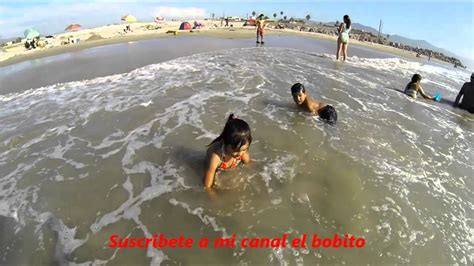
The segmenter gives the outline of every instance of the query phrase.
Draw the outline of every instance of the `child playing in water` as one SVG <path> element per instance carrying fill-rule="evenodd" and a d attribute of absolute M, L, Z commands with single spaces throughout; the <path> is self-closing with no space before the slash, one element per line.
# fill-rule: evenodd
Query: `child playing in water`
<path fill-rule="evenodd" d="M 426 99 L 431 99 L 433 100 L 434 98 L 426 94 L 425 93 L 422 88 L 420 84 L 421 82 L 421 75 L 417 74 L 414 74 L 412 77 L 411 82 L 408 83 L 405 88 L 404 93 L 409 96 L 416 99 L 417 97 L 418 91 L 422 97 Z"/>
<path fill-rule="evenodd" d="M 259 43 L 264 44 L 263 38 L 263 34 L 265 26 L 266 26 L 263 13 L 262 15 L 261 13 L 256 21 L 257 33 L 257 41 L 255 42 Z M 260 40 L 259 42 L 259 38 L 260 36 Z"/>
<path fill-rule="evenodd" d="M 311 113 L 318 114 L 320 118 L 328 122 L 334 124 L 337 120 L 337 113 L 334 107 L 326 104 L 322 102 L 319 102 L 313 99 L 308 95 L 307 95 L 305 91 L 305 87 L 300 83 L 296 83 L 291 87 L 291 91 L 293 99 L 298 106 Z"/>
<path fill-rule="evenodd" d="M 220 170 L 224 170 L 235 167 L 242 162 L 246 164 L 250 162 L 249 149 L 252 139 L 250 128 L 248 124 L 244 121 L 231 114 L 228 118 L 223 131 L 220 135 L 208 145 L 206 160 L 207 167 L 205 172 L 204 181 L 205 188 L 209 189 L 213 187 L 216 172 Z"/>

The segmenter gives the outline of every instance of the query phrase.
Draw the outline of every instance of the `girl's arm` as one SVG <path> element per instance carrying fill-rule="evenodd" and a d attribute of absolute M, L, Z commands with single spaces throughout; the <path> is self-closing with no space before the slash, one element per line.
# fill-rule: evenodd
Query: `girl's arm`
<path fill-rule="evenodd" d="M 338 33 L 341 33 L 343 31 L 344 23 L 341 23 L 338 29 Z"/>
<path fill-rule="evenodd" d="M 204 179 L 204 185 L 206 189 L 211 189 L 213 184 L 214 184 L 214 179 L 216 171 L 217 168 L 220 162 L 220 160 L 219 156 L 214 153 L 213 152 L 210 158 L 209 157 L 207 168 L 205 172 Z"/>
<path fill-rule="evenodd" d="M 432 99 L 434 98 L 426 94 L 423 90 L 421 86 L 418 86 L 418 90 L 419 92 L 422 96 L 423 97 L 426 99 Z"/>
<path fill-rule="evenodd" d="M 244 164 L 248 164 L 250 161 L 250 156 L 248 150 L 242 155 L 242 161 Z"/>

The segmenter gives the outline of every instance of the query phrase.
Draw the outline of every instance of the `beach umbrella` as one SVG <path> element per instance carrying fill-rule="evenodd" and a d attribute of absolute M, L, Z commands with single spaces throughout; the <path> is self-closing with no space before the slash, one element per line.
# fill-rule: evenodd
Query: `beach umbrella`
<path fill-rule="evenodd" d="M 256 20 L 252 18 L 250 19 L 248 19 L 244 24 L 244 26 L 256 26 Z"/>
<path fill-rule="evenodd" d="M 166 20 L 161 16 L 157 16 L 156 18 L 155 16 L 154 22 L 158 23 L 162 23 Z"/>
<path fill-rule="evenodd" d="M 71 24 L 65 28 L 65 31 L 76 31 L 80 29 L 81 27 L 81 25 L 77 24 Z"/>
<path fill-rule="evenodd" d="M 35 28 L 32 28 L 25 30 L 24 33 L 25 38 L 30 39 L 32 39 L 40 36 L 40 32 L 36 29 Z"/>
<path fill-rule="evenodd" d="M 137 21 L 136 17 L 135 17 L 132 15 L 126 15 L 122 17 L 121 20 L 128 23 L 135 22 Z"/>

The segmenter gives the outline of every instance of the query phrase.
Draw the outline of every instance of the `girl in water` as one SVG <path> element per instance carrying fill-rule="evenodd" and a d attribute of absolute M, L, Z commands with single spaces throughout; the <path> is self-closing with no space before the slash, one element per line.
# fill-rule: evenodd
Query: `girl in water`
<path fill-rule="evenodd" d="M 435 98 L 425 93 L 420 84 L 421 82 L 421 75 L 417 74 L 414 74 L 412 77 L 411 82 L 408 83 L 405 88 L 404 93 L 409 96 L 416 99 L 418 94 L 419 93 L 423 98 L 428 99 L 433 99 Z"/>
<path fill-rule="evenodd" d="M 220 135 L 208 145 L 206 160 L 206 169 L 204 177 L 204 185 L 207 190 L 214 186 L 215 175 L 217 171 L 224 170 L 236 167 L 242 162 L 242 163 L 246 164 L 250 162 L 249 147 L 252 141 L 251 131 L 249 125 L 244 121 L 231 114 L 228 118 L 223 131 Z"/>
<path fill-rule="evenodd" d="M 339 60 L 341 51 L 342 51 L 343 55 L 343 61 L 346 61 L 347 55 L 347 50 L 349 38 L 349 33 L 351 30 L 351 21 L 348 15 L 344 15 L 343 20 L 344 22 L 340 24 L 339 28 L 338 29 L 339 36 L 337 42 L 337 52 L 336 59 Z"/>

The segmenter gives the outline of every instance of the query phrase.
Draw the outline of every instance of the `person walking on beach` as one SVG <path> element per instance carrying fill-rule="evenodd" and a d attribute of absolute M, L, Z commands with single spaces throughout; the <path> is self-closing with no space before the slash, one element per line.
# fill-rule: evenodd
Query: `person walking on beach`
<path fill-rule="evenodd" d="M 257 31 L 256 29 L 257 37 L 257 41 L 255 42 L 259 43 L 264 44 L 263 38 L 264 30 L 265 26 L 266 26 L 263 14 L 260 14 L 257 19 L 256 22 Z M 259 42 L 259 38 L 260 36 L 260 40 Z"/>
<path fill-rule="evenodd" d="M 470 78 L 470 82 L 466 82 L 462 87 L 457 96 L 454 103 L 454 106 L 457 107 L 464 109 L 470 112 L 470 113 L 474 113 L 474 73 L 473 71 Z M 462 100 L 460 104 L 458 103 L 461 99 L 462 96 Z"/>
<path fill-rule="evenodd" d="M 344 15 L 343 20 L 344 22 L 339 25 L 338 32 L 339 36 L 337 42 L 337 52 L 336 59 L 339 60 L 341 52 L 343 53 L 343 61 L 346 61 L 347 55 L 347 51 L 349 39 L 349 33 L 351 30 L 351 20 L 348 15 Z"/>
<path fill-rule="evenodd" d="M 313 114 L 318 114 L 321 119 L 331 124 L 337 123 L 337 113 L 334 107 L 325 103 L 317 101 L 313 99 L 307 94 L 304 86 L 300 83 L 295 83 L 291 88 L 291 93 L 294 101 L 300 108 Z"/>
<path fill-rule="evenodd" d="M 417 74 L 414 74 L 412 77 L 411 81 L 407 84 L 405 88 L 404 93 L 409 96 L 416 99 L 417 98 L 417 94 L 420 93 L 421 96 L 426 99 L 430 99 L 434 100 L 434 98 L 426 94 L 422 88 L 420 84 L 421 82 L 421 75 Z"/>
<path fill-rule="evenodd" d="M 207 164 L 204 176 L 204 185 L 206 189 L 210 189 L 216 185 L 214 184 L 215 178 L 216 171 L 225 170 L 236 167 L 241 163 L 248 164 L 250 161 L 249 148 L 252 141 L 251 131 L 249 125 L 243 120 L 238 118 L 232 113 L 228 118 L 222 133 L 208 145 L 206 160 Z"/>

